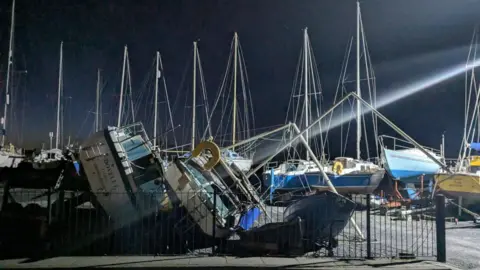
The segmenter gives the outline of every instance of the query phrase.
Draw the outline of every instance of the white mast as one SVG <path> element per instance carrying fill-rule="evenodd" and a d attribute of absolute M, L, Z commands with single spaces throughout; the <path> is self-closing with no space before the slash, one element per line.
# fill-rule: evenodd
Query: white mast
<path fill-rule="evenodd" d="M 60 124 L 61 103 L 63 95 L 63 40 L 60 45 L 60 51 L 59 70 L 58 83 L 57 104 L 57 114 L 56 129 L 55 144 L 55 148 L 58 149 L 59 148 L 60 130 L 61 125 Z"/>
<path fill-rule="evenodd" d="M 156 147 L 157 145 L 157 127 L 158 107 L 158 80 L 160 76 L 159 66 L 159 61 L 160 55 L 158 51 L 156 53 L 156 71 L 155 87 L 154 106 L 154 119 L 153 142 L 153 146 Z"/>
<path fill-rule="evenodd" d="M 122 74 L 122 78 L 120 94 L 120 98 L 118 116 L 117 123 L 117 127 L 120 127 L 121 123 L 122 110 L 123 100 L 124 85 L 125 77 L 126 62 L 127 54 L 127 47 L 125 44 L 124 51 L 123 65 Z"/>
<path fill-rule="evenodd" d="M 358 0 L 357 2 L 357 30 L 356 57 L 356 92 L 359 98 L 360 96 L 361 98 L 360 79 L 360 5 Z M 356 145 L 357 159 L 360 160 L 361 158 L 361 107 L 361 103 L 359 99 L 357 99 L 356 109 L 357 109 L 356 117 L 357 127 L 357 140 Z"/>
<path fill-rule="evenodd" d="M 238 51 L 238 36 L 236 32 L 234 34 L 234 82 L 233 87 L 234 91 L 233 96 L 233 111 L 232 132 L 232 144 L 236 144 L 236 121 L 237 107 L 236 109 L 237 103 L 237 71 Z"/>
<path fill-rule="evenodd" d="M 10 26 L 10 30 L 9 49 L 8 55 L 7 74 L 6 83 L 5 98 L 4 111 L 4 115 L 2 123 L 3 132 L 2 134 L 1 145 L 3 148 L 5 141 L 6 127 L 7 115 L 8 107 L 10 100 L 9 92 L 10 84 L 10 78 L 11 70 L 13 63 L 13 51 L 14 29 L 14 25 L 15 19 L 14 21 L 15 11 L 15 0 L 13 0 L 12 3 L 11 28 Z"/>
<path fill-rule="evenodd" d="M 308 28 L 305 28 L 304 31 L 304 82 L 305 86 L 304 90 L 304 95 L 305 117 L 305 126 L 308 127 L 309 125 L 309 110 L 308 89 L 308 38 Z M 308 128 L 305 133 L 305 137 L 308 143 L 309 139 L 309 135 Z M 308 160 L 310 160 L 310 157 L 307 151 L 306 158 Z"/>
<path fill-rule="evenodd" d="M 97 78 L 96 97 L 96 102 L 95 121 L 95 132 L 96 132 L 100 129 L 99 116 L 100 98 L 100 87 L 101 75 L 101 71 L 99 68 L 97 71 Z"/>
<path fill-rule="evenodd" d="M 193 152 L 195 145 L 195 137 L 196 107 L 196 71 L 197 51 L 197 41 L 193 42 L 194 49 L 193 76 L 193 92 L 192 111 L 192 132 L 191 149 Z"/>

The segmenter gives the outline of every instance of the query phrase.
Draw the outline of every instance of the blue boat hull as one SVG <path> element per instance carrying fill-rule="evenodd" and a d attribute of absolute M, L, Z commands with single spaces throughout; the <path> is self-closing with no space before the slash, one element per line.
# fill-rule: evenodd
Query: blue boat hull
<path fill-rule="evenodd" d="M 377 188 L 384 176 L 385 172 L 384 170 L 379 170 L 374 173 L 356 173 L 340 175 L 327 174 L 332 183 L 340 194 L 365 194 L 372 193 Z M 273 185 L 271 184 L 272 178 L 269 174 L 265 174 L 265 179 L 264 183 L 266 187 L 270 187 L 278 191 L 293 191 L 307 189 L 309 187 L 312 189 L 324 191 L 330 189 L 327 183 L 319 173 L 306 173 L 308 174 L 294 175 L 277 175 L 273 177 Z"/>
<path fill-rule="evenodd" d="M 406 152 L 384 149 L 383 151 L 385 167 L 388 173 L 393 179 L 401 181 L 408 184 L 408 183 L 419 184 L 421 180 L 421 175 L 432 175 L 436 173 L 440 170 L 440 166 L 432 160 L 427 157 L 416 156 Z M 424 183 L 429 180 L 424 178 Z"/>

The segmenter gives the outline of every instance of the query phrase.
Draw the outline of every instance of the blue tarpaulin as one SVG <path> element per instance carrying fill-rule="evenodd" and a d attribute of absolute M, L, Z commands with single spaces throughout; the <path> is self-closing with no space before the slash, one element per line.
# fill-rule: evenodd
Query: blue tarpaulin
<path fill-rule="evenodd" d="M 256 208 L 252 208 L 254 209 L 251 209 L 240 218 L 239 226 L 245 230 L 247 230 L 251 228 L 254 224 L 255 221 L 257 220 L 261 213 L 260 209 Z"/>
<path fill-rule="evenodd" d="M 474 150 L 476 151 L 480 151 L 480 143 L 470 143 L 469 147 Z"/>

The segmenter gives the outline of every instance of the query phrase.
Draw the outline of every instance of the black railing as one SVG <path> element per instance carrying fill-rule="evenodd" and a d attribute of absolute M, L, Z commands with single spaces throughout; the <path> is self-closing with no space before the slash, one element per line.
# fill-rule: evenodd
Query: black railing
<path fill-rule="evenodd" d="M 445 260 L 445 221 L 444 200 L 423 199 L 415 201 L 392 200 L 382 205 L 370 195 L 358 195 L 346 200 L 331 194 L 326 198 L 312 199 L 313 206 L 297 201 L 296 207 L 265 206 L 264 211 L 252 211 L 251 228 L 238 228 L 239 218 L 230 215 L 236 209 L 248 210 L 248 205 L 221 203 L 227 201 L 219 194 L 208 194 L 200 199 L 197 193 L 171 195 L 167 200 L 162 193 L 135 193 L 135 205 L 131 201 L 132 195 L 124 194 L 81 192 L 62 192 L 48 195 L 40 191 L 10 190 L 0 212 L 0 253 L 4 256 L 32 256 L 41 254 L 45 256 L 88 255 L 152 255 L 175 254 L 240 254 L 330 256 L 345 258 L 434 258 L 438 255 L 439 262 Z M 208 199 L 218 211 L 212 211 L 204 207 Z M 350 220 L 348 216 L 351 201 L 356 202 Z M 291 212 L 300 213 L 302 209 L 307 209 L 301 214 L 294 214 L 295 218 L 285 219 Z"/>

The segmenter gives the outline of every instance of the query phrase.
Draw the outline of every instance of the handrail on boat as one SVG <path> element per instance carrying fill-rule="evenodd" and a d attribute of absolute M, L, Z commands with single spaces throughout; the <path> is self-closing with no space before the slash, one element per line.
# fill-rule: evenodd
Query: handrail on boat
<path fill-rule="evenodd" d="M 397 147 L 402 149 L 415 148 L 412 143 L 406 140 L 395 137 L 388 135 L 380 135 L 377 137 L 379 137 L 381 145 L 383 146 L 384 144 L 383 140 L 384 138 L 393 140 L 393 150 L 397 150 Z M 427 147 L 423 145 L 420 145 L 425 149 L 435 153 L 435 154 L 439 154 L 442 152 L 439 150 L 431 147 Z M 399 144 L 401 145 L 397 145 L 397 141 L 403 143 L 410 145 L 410 146 L 411 147 Z"/>

